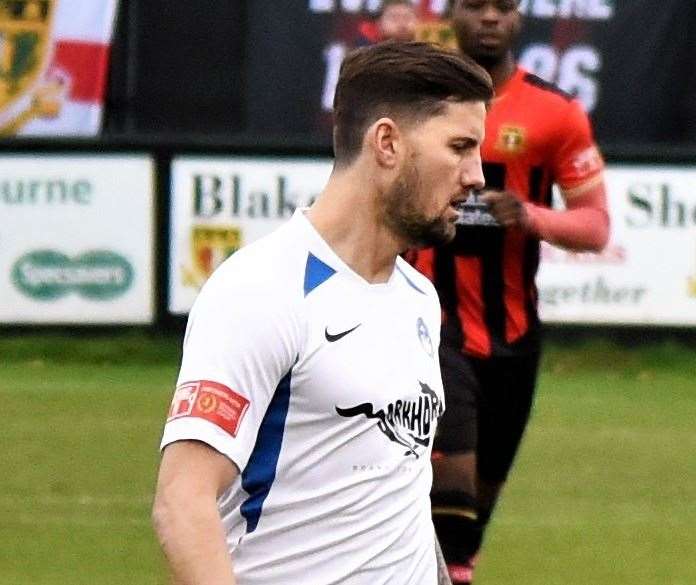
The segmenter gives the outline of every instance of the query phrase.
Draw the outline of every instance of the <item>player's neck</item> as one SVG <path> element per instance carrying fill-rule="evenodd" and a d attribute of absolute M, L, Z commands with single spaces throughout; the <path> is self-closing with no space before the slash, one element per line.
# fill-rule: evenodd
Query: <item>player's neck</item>
<path fill-rule="evenodd" d="M 517 66 L 512 52 L 508 52 L 502 59 L 493 63 L 485 64 L 484 66 L 492 78 L 493 84 L 496 89 L 501 87 L 514 75 Z"/>
<path fill-rule="evenodd" d="M 394 235 L 379 219 L 379 214 L 376 208 L 376 194 L 369 191 L 370 187 L 368 182 L 361 179 L 360 174 L 347 171 L 332 175 L 326 187 L 319 198 L 307 213 L 307 218 L 321 236 L 337 255 L 356 273 L 371 284 L 383 283 L 389 280 L 394 269 L 395 261 L 403 246 Z"/>

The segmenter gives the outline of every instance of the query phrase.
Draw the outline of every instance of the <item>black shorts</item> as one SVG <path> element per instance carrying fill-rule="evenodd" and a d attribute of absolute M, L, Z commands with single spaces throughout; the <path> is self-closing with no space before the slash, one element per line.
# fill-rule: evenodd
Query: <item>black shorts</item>
<path fill-rule="evenodd" d="M 481 478 L 493 482 L 502 482 L 507 478 L 529 418 L 534 396 L 539 362 L 539 353 L 510 357 L 498 357 L 479 359 L 468 356 L 452 348 L 441 346 L 440 359 L 445 392 L 446 410 L 439 422 L 434 449 L 446 453 L 476 452 L 478 473 Z"/>

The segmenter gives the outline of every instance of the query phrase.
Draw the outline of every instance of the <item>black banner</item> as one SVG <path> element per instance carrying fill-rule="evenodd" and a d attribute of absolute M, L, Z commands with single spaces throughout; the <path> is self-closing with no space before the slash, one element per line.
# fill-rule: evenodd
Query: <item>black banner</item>
<path fill-rule="evenodd" d="M 577 96 L 592 115 L 598 140 L 605 144 L 687 143 L 696 141 L 696 62 L 691 45 L 696 24 L 696 3 L 671 0 L 522 0 L 521 9 L 525 17 L 524 31 L 516 52 L 522 65 Z M 245 98 L 247 130 L 262 135 L 294 135 L 328 141 L 330 136 L 331 102 L 341 60 L 348 50 L 373 41 L 373 19 L 381 4 L 380 0 L 287 0 L 281 3 L 269 0 L 255 0 L 247 5 Z M 442 0 L 417 0 L 422 21 L 419 36 L 451 43 L 444 17 L 447 2 Z"/>

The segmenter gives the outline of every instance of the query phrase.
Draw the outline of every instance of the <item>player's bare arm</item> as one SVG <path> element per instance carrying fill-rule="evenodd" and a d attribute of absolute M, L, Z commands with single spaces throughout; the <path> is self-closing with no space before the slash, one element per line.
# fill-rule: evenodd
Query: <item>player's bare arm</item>
<path fill-rule="evenodd" d="M 539 207 L 529 203 L 525 204 L 528 220 L 528 229 L 538 237 L 554 245 L 574 251 L 601 252 L 609 240 L 610 222 L 607 206 L 606 187 L 601 173 L 581 185 L 572 189 L 560 189 L 565 203 L 565 210 L 557 210 Z"/>
<path fill-rule="evenodd" d="M 540 239 L 569 250 L 599 252 L 606 246 L 609 236 L 610 221 L 607 209 L 605 184 L 601 174 L 594 177 L 586 183 L 572 189 L 560 189 L 566 205 L 564 210 L 556 210 L 521 201 L 512 191 L 500 191 L 488 190 L 483 192 L 479 199 L 488 205 L 491 214 L 501 226 L 508 228 L 517 227 L 527 230 Z"/>
<path fill-rule="evenodd" d="M 156 532 L 170 566 L 173 585 L 235 585 L 235 580 L 216 502 L 217 498 L 234 480 L 239 472 L 230 460 L 205 444 L 195 441 L 180 441 L 167 446 L 164 451 L 160 468 L 153 510 L 153 519 Z"/>

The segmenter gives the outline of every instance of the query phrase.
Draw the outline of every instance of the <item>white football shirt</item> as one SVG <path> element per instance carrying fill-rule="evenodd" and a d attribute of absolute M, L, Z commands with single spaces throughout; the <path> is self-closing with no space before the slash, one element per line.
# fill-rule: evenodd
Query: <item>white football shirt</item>
<path fill-rule="evenodd" d="M 268 236 L 240 250 L 221 265 L 204 286 L 189 316 L 180 375 L 161 446 L 187 439 L 203 441 L 232 460 L 242 473 L 218 501 L 238 585 L 281 585 L 305 583 L 313 585 L 436 585 L 437 575 L 429 497 L 432 479 L 430 457 L 437 420 L 445 408 L 438 359 L 440 308 L 434 286 L 399 257 L 388 283 L 370 284 L 350 269 L 327 245 L 300 210 L 289 222 Z"/>

